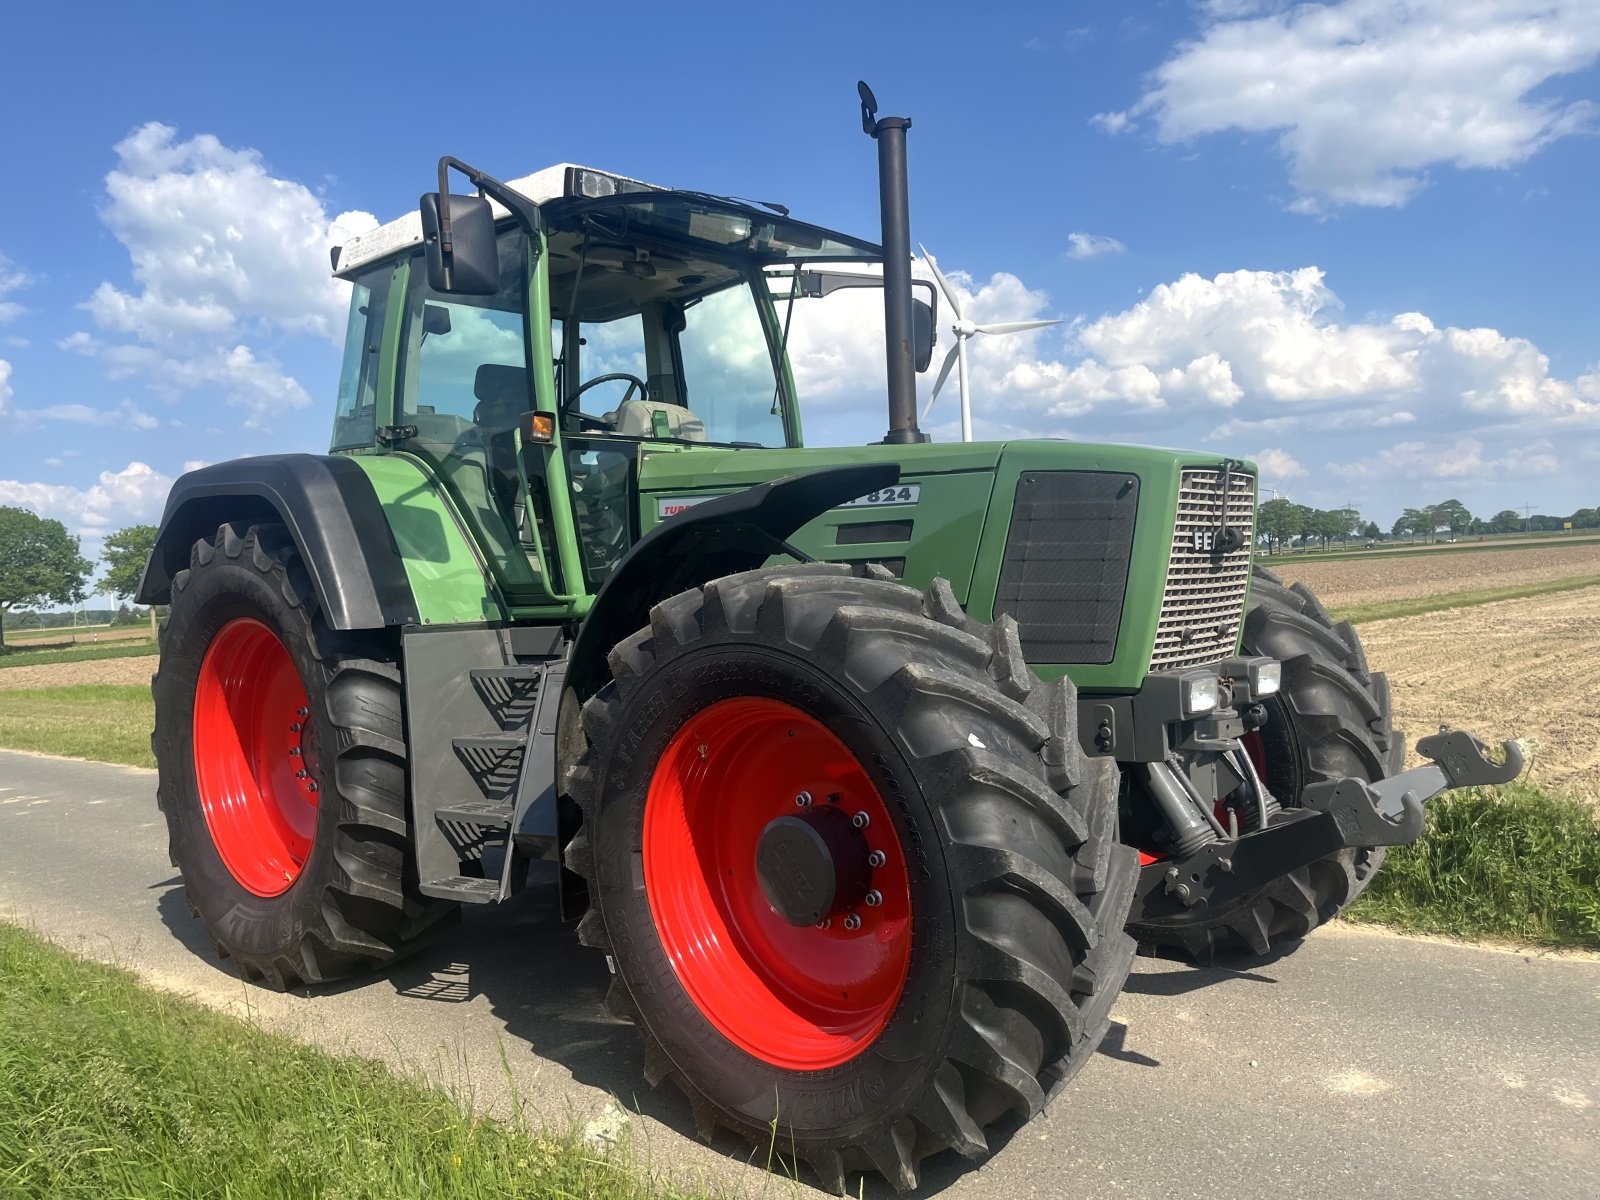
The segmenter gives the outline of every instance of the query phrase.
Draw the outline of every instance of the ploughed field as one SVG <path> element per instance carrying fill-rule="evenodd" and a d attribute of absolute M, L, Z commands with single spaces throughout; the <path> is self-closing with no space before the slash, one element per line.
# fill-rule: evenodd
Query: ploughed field
<path fill-rule="evenodd" d="M 1392 686 L 1396 723 L 1413 740 L 1446 724 L 1470 729 L 1486 739 L 1527 736 L 1539 740 L 1531 781 L 1600 802 L 1600 585 L 1569 590 L 1359 624 L 1371 666 L 1388 674 Z M 1600 546 L 1534 547 L 1526 549 L 1375 560 L 1300 562 L 1290 558 L 1267 561 L 1285 580 L 1306 582 L 1335 611 L 1390 601 L 1435 597 L 1446 603 L 1450 595 L 1600 574 Z"/>
<path fill-rule="evenodd" d="M 1334 608 L 1351 609 L 1393 601 L 1421 599 L 1438 595 L 1538 584 L 1584 576 L 1600 576 L 1600 541 L 1561 546 L 1544 542 L 1511 549 L 1462 550 L 1454 546 L 1434 553 L 1386 557 L 1390 552 L 1373 550 L 1371 558 L 1319 561 L 1313 557 L 1281 556 L 1261 560 L 1289 581 L 1302 581 Z"/>

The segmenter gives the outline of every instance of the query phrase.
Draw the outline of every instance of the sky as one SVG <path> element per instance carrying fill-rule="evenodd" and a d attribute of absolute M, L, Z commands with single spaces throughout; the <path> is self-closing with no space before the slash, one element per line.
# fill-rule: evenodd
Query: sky
<path fill-rule="evenodd" d="M 977 322 L 1059 319 L 1042 331 L 973 339 L 972 401 L 979 438 L 1040 436 L 1186 447 L 1256 459 L 1263 491 L 1322 508 L 1353 504 L 1386 528 L 1403 508 L 1457 497 L 1483 516 L 1509 507 L 1561 514 L 1600 502 L 1600 141 L 1600 5 L 1590 0 L 1384 0 L 1151 2 L 921 3 L 502 5 L 273 5 L 29 5 L 8 14 L 0 139 L 14 182 L 0 192 L 0 501 L 62 520 L 94 557 L 106 532 L 157 518 L 173 478 L 197 464 L 257 453 L 327 448 L 347 295 L 327 274 L 329 245 L 411 209 L 447 152 L 505 178 L 571 160 L 678 187 L 783 201 L 803 220 L 877 238 L 875 152 L 860 130 L 854 81 L 869 80 L 885 114 L 909 115 L 912 239 L 927 244 Z M 820 318 L 798 334 L 808 442 L 857 445 L 883 435 L 881 324 Z M 940 441 L 958 437 L 953 380 L 925 423 Z"/>

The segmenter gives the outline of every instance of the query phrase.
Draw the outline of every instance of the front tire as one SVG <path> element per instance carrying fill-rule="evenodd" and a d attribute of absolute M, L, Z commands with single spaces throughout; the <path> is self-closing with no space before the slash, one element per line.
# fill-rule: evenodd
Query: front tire
<path fill-rule="evenodd" d="M 1134 853 L 1115 843 L 1115 765 L 1080 756 L 1071 683 L 1040 684 L 1024 664 L 1012 621 L 985 628 L 964 617 L 943 580 L 922 594 L 885 578 L 855 576 L 844 566 L 816 564 L 731 575 L 656 605 L 650 624 L 611 653 L 613 680 L 584 706 L 585 752 L 567 780 L 584 818 L 566 861 L 588 881 L 592 905 L 578 932 L 614 964 L 611 1007 L 640 1024 L 651 1083 L 671 1078 L 689 1099 L 705 1137 L 719 1127 L 807 1161 L 825 1185 L 842 1193 L 849 1173 L 876 1169 L 899 1189 L 915 1187 L 921 1158 L 951 1146 L 970 1156 L 987 1151 L 984 1128 L 1008 1112 L 1026 1120 L 1096 1049 L 1131 961 L 1134 943 L 1122 933 L 1136 872 Z M 821 900 L 808 888 L 820 874 L 831 880 Z"/>
<path fill-rule="evenodd" d="M 152 685 L 157 719 L 151 744 L 158 764 L 158 803 L 167 820 L 170 858 L 182 875 L 186 897 L 221 956 L 233 958 L 243 978 L 278 990 L 355 975 L 392 960 L 454 906 L 418 897 L 408 879 L 407 761 L 400 670 L 382 637 L 332 632 L 320 618 L 316 596 L 287 532 L 278 525 L 253 525 L 243 532 L 225 523 L 213 538 L 194 543 L 188 568 L 174 577 L 171 615 L 162 630 L 160 667 Z"/>
<path fill-rule="evenodd" d="M 1399 771 L 1404 763 L 1405 736 L 1393 728 L 1389 686 L 1382 672 L 1370 672 L 1359 636 L 1349 622 L 1334 623 L 1319 599 L 1303 583 L 1286 587 L 1274 572 L 1257 566 L 1241 644 L 1244 656 L 1268 655 L 1284 663 L 1281 693 L 1267 701 L 1268 723 L 1246 743 L 1269 790 L 1286 808 L 1298 805 L 1304 789 L 1314 783 L 1350 777 L 1375 782 Z M 1155 921 L 1133 923 L 1129 930 L 1146 951 L 1176 951 L 1202 961 L 1217 953 L 1267 954 L 1291 947 L 1352 903 L 1373 881 L 1385 858 L 1383 847 L 1348 848 L 1284 875 L 1221 910 L 1195 909 Z"/>

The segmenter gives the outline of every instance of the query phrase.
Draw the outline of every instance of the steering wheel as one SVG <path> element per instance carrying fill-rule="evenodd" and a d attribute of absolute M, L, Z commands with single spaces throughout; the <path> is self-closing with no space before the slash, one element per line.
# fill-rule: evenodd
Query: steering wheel
<path fill-rule="evenodd" d="M 637 393 L 640 400 L 648 395 L 648 385 L 639 377 L 623 372 L 613 372 L 597 376 L 581 384 L 571 398 L 575 413 L 581 422 L 589 423 L 584 427 L 606 430 L 612 429 L 612 423 L 601 418 L 575 409 L 576 401 L 583 393 L 600 384 L 620 380 L 628 382 L 629 386 L 618 405 L 625 403 Z"/>

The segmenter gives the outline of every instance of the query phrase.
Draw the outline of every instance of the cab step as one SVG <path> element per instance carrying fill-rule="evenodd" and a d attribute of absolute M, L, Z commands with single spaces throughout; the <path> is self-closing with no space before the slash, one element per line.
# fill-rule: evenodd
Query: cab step
<path fill-rule="evenodd" d="M 480 904 L 495 903 L 501 899 L 502 881 L 495 879 L 464 877 L 449 878 L 420 883 L 420 891 L 427 896 Z"/>
<path fill-rule="evenodd" d="M 442 824 L 451 823 L 477 826 L 496 829 L 502 832 L 509 831 L 514 811 L 514 804 L 509 799 L 503 803 L 488 801 L 472 801 L 447 805 L 435 810 L 435 820 Z"/>

